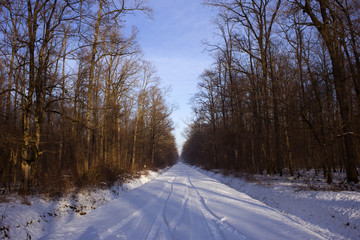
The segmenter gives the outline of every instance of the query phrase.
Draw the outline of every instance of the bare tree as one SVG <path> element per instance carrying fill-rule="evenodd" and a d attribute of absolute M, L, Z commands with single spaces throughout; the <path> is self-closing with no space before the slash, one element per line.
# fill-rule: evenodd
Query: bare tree
<path fill-rule="evenodd" d="M 211 133 L 217 133 L 217 151 L 220 158 L 219 162 L 235 162 L 236 169 L 236 155 L 228 155 L 232 151 L 238 151 L 241 161 L 240 169 L 281 174 L 284 167 L 289 169 L 291 176 L 299 168 L 322 168 L 328 183 L 332 183 L 332 171 L 346 163 L 347 178 L 349 182 L 357 182 L 358 150 L 358 120 L 357 70 L 359 45 L 355 39 L 359 39 L 357 5 L 352 1 L 275 1 L 270 0 L 258 1 L 245 0 L 235 1 L 212 0 L 206 2 L 219 10 L 219 19 L 216 23 L 219 28 L 221 43 L 207 43 L 215 52 L 213 66 L 202 75 L 201 85 L 194 108 L 196 116 L 193 123 L 189 125 L 188 139 L 183 149 L 182 155 L 186 161 L 211 166 L 214 157 L 208 155 L 212 150 L 215 141 L 210 140 Z M 218 97 L 217 106 L 211 110 L 209 98 Z M 226 137 L 225 131 L 235 133 L 236 138 Z M 234 145 L 226 144 L 226 139 L 231 139 Z M 211 119 L 211 113 L 222 118 Z M 207 85 L 210 78 L 212 85 Z M 228 151 L 229 145 L 232 150 Z"/>
<path fill-rule="evenodd" d="M 0 35 L 1 39 L 0 62 L 0 129 L 3 133 L 0 138 L 0 184 L 18 191 L 20 186 L 26 193 L 31 190 L 46 191 L 57 191 L 76 184 L 80 186 L 102 182 L 112 182 L 121 174 L 131 170 L 135 171 L 143 167 L 131 169 L 132 154 L 138 151 L 131 149 L 138 145 L 140 159 L 150 158 L 152 166 L 164 166 L 172 163 L 177 155 L 174 138 L 171 133 L 170 111 L 160 97 L 161 89 L 149 84 L 153 79 L 153 68 L 143 63 L 136 39 L 136 29 L 128 34 L 124 32 L 125 17 L 129 14 L 141 12 L 149 15 L 150 11 L 145 1 L 78 1 L 30 0 L 28 1 L 2 1 L 0 8 Z M 145 81 L 139 93 L 136 84 L 140 77 Z M 137 99 L 141 100 L 136 109 L 135 104 Z M 148 154 L 147 149 L 151 149 L 152 155 Z"/>
<path fill-rule="evenodd" d="M 344 140 L 346 151 L 346 164 L 347 178 L 348 182 L 358 182 L 356 167 L 357 160 L 353 124 L 353 118 L 351 92 L 349 81 L 346 71 L 345 55 L 342 49 L 341 38 L 341 34 L 337 30 L 339 25 L 339 20 L 340 16 L 337 12 L 343 7 L 341 1 L 316 1 L 312 3 L 308 0 L 304 2 L 296 1 L 293 3 L 308 15 L 313 25 L 319 32 L 323 40 L 330 55 L 336 94 L 339 104 L 343 125 L 341 134 Z"/>

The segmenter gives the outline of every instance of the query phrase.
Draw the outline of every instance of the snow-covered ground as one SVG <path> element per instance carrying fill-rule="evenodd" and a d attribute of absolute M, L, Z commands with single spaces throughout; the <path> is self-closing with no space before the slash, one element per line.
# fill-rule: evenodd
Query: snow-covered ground
<path fill-rule="evenodd" d="M 215 179 L 268 205 L 269 206 L 277 209 L 304 226 L 318 233 L 331 239 L 360 239 L 360 198 L 359 185 L 351 187 L 356 191 L 339 191 L 340 187 L 332 186 L 325 183 L 323 177 L 312 172 L 303 172 L 301 178 L 272 176 L 261 175 L 237 177 L 230 175 L 224 176 L 219 170 L 211 171 L 207 171 L 194 167 L 194 168 L 208 176 Z M 334 175 L 334 181 L 339 183 L 344 182 L 344 175 Z"/>
<path fill-rule="evenodd" d="M 182 163 L 178 163 L 167 172 L 155 178 L 150 182 L 120 196 L 117 191 L 100 193 L 77 194 L 81 204 L 73 198 L 57 202 L 47 202 L 39 199 L 28 204 L 12 203 L 0 205 L 4 213 L 2 222 L 4 235 L 10 236 L 14 239 L 24 239 L 29 236 L 33 239 L 172 239 L 313 239 L 323 239 L 324 234 L 317 234 L 285 215 L 248 196 L 222 184 L 215 180 L 204 175 Z M 19 222 L 14 226 L 9 226 L 13 222 Z M 99 200 L 98 196 L 103 196 Z M 92 210 L 88 208 L 97 208 Z"/>
<path fill-rule="evenodd" d="M 45 196 L 29 197 L 22 197 L 17 195 L 5 196 L 0 196 L 0 239 L 38 239 L 45 234 L 52 231 L 62 225 L 75 219 L 81 218 L 82 219 L 86 218 L 86 214 L 110 201 L 116 200 L 128 192 L 150 181 L 163 172 L 162 170 L 158 172 L 150 171 L 144 171 L 140 177 L 121 184 L 116 185 L 109 189 L 89 189 L 71 193 L 57 200 L 51 199 Z"/>
<path fill-rule="evenodd" d="M 22 199 L 10 197 L 10 202 L 0 204 L 0 239 L 148 239 L 296 239 L 360 239 L 360 197 L 359 192 L 338 192 L 306 190 L 301 184 L 282 178 L 257 178 L 255 183 L 243 179 L 200 170 L 182 163 L 178 163 L 166 172 L 160 175 L 153 172 L 135 181 L 107 190 L 100 190 L 77 193 L 57 201 L 47 201 L 37 197 Z M 241 193 L 232 188 L 240 189 Z"/>

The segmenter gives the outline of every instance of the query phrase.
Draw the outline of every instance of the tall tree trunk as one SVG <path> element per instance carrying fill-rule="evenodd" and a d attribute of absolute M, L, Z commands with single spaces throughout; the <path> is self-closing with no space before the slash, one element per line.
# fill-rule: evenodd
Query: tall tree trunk
<path fill-rule="evenodd" d="M 270 74 L 272 85 L 272 93 L 273 107 L 274 129 L 274 133 L 275 147 L 274 151 L 276 167 L 277 172 L 282 176 L 282 170 L 284 166 L 282 153 L 280 139 L 281 139 L 280 135 L 280 127 L 278 99 L 281 95 L 279 87 L 278 79 L 275 75 L 274 71 L 274 64 L 271 60 Z"/>
<path fill-rule="evenodd" d="M 97 48 L 101 21 L 102 17 L 102 12 L 104 0 L 100 0 L 99 9 L 98 8 L 97 19 L 95 24 L 94 35 L 94 39 L 92 45 L 89 74 L 88 90 L 87 97 L 86 122 L 86 128 L 87 126 L 86 134 L 87 156 L 87 158 L 84 165 L 85 171 L 89 171 L 88 170 L 91 164 L 92 152 L 93 123 L 91 118 L 93 110 L 94 85 L 95 67 Z"/>
<path fill-rule="evenodd" d="M 28 14 L 27 22 L 28 40 L 27 45 L 29 53 L 29 79 L 28 90 L 24 89 L 23 94 L 24 92 L 23 115 L 22 119 L 23 121 L 23 134 L 22 157 L 22 164 L 21 164 L 24 176 L 24 191 L 28 193 L 31 175 L 31 164 L 35 159 L 29 156 L 29 152 L 33 150 L 32 144 L 32 140 L 30 134 L 30 123 L 33 101 L 33 97 L 35 89 L 35 70 L 36 72 L 35 63 L 35 41 L 38 24 L 37 22 L 38 12 L 38 2 L 36 2 L 34 10 L 32 8 L 32 2 L 28 0 L 27 7 Z"/>

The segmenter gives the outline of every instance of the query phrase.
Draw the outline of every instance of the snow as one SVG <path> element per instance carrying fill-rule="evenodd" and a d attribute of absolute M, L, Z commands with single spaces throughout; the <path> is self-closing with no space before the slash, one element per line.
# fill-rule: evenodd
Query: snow
<path fill-rule="evenodd" d="M 47 201 L 34 197 L 25 201 L 15 198 L 10 202 L 0 204 L 2 215 L 0 226 L 0 238 L 6 235 L 13 239 L 26 239 L 28 235 L 33 239 L 175 239 L 341 239 L 359 239 L 359 233 L 357 229 L 345 231 L 340 229 L 353 228 L 359 226 L 360 197 L 358 192 L 334 192 L 296 191 L 286 182 L 275 186 L 254 184 L 242 179 L 198 170 L 180 162 L 162 174 L 151 173 L 128 184 L 109 190 L 98 190 L 75 194 L 75 198 L 66 197 L 58 201 Z M 349 222 L 349 226 L 344 226 L 342 221 Z M 238 188 L 240 192 L 226 185 Z M 312 212 L 313 218 L 308 217 Z"/>
<path fill-rule="evenodd" d="M 304 179 L 299 179 L 288 177 L 281 177 L 261 175 L 252 176 L 251 182 L 244 177 L 239 178 L 232 175 L 224 176 L 219 170 L 211 171 L 207 171 L 193 167 L 197 170 L 208 176 L 217 180 L 239 191 L 247 194 L 253 198 L 261 201 L 269 206 L 277 209 L 285 214 L 290 218 L 300 223 L 310 229 L 330 239 L 360 239 L 360 191 L 330 191 L 333 187 L 326 184 L 321 176 L 314 178 L 314 172 L 304 173 Z"/>
<path fill-rule="evenodd" d="M 38 239 L 45 234 L 52 231 L 59 226 L 78 218 L 86 217 L 86 214 L 108 202 L 112 201 L 119 198 L 127 192 L 132 190 L 150 181 L 164 171 L 160 170 L 159 172 L 151 171 L 144 171 L 139 178 L 129 180 L 124 183 L 115 185 L 109 189 L 88 189 L 77 192 L 73 192 L 57 200 L 43 196 L 23 197 L 15 195 L 0 198 L 0 239 Z"/>

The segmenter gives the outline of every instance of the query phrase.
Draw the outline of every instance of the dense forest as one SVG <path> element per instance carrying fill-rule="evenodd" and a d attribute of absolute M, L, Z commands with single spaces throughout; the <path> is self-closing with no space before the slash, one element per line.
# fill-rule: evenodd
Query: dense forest
<path fill-rule="evenodd" d="M 216 21 L 217 35 L 212 41 L 205 43 L 213 58 L 213 64 L 201 75 L 197 93 L 193 99 L 194 119 L 189 125 L 186 142 L 183 147 L 182 158 L 187 162 L 211 168 L 217 168 L 241 170 L 254 173 L 282 174 L 285 169 L 292 175 L 300 168 L 323 169 L 327 182 L 331 184 L 333 171 L 346 171 L 348 182 L 358 182 L 360 139 L 360 5 L 356 0 L 208 0 L 206 4 L 218 10 Z"/>
<path fill-rule="evenodd" d="M 136 39 L 138 30 L 126 25 L 127 16 L 135 14 L 152 14 L 145 1 L 68 0 L 64 1 L 50 0 L 0 0 L 0 187 L 11 191 L 34 192 L 58 191 L 70 187 L 113 182 L 123 175 L 143 169 L 164 167 L 173 163 L 178 157 L 170 115 L 174 109 L 164 100 L 168 90 L 160 86 L 154 66 L 143 59 Z"/>

